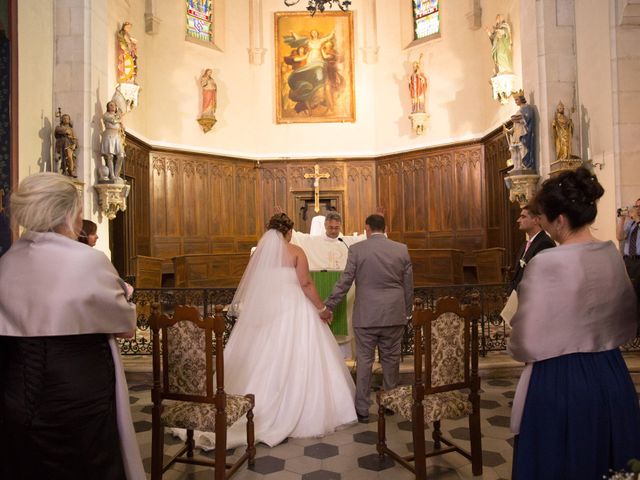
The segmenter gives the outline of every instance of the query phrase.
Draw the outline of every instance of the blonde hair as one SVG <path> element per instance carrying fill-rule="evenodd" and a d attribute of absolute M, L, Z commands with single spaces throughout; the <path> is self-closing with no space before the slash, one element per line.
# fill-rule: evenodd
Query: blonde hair
<path fill-rule="evenodd" d="M 74 232 L 74 221 L 82 207 L 80 195 L 73 181 L 68 177 L 56 173 L 46 172 L 31 175 L 22 180 L 16 190 L 11 194 L 9 207 L 12 224 L 15 230 L 19 225 L 28 231 L 41 232 L 51 231 L 65 224 L 70 231 Z"/>

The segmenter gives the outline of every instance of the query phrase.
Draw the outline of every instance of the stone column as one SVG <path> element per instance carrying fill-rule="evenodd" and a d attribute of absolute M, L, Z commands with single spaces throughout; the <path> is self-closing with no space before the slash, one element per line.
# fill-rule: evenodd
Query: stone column
<path fill-rule="evenodd" d="M 522 58 L 528 61 L 523 61 L 522 74 L 523 87 L 528 102 L 536 107 L 538 112 L 538 161 L 540 174 L 543 178 L 548 174 L 550 163 L 556 159 L 556 155 L 551 124 L 558 102 L 562 101 L 565 105 L 565 114 L 573 119 L 575 125 L 578 125 L 577 112 L 571 113 L 572 107 L 577 109 L 575 33 L 574 0 L 521 0 L 521 32 Z M 575 129 L 573 152 L 579 155 L 578 140 L 578 128 Z"/>
<path fill-rule="evenodd" d="M 107 0 L 56 0 L 54 5 L 55 25 L 55 41 L 53 87 L 53 106 L 56 111 L 58 107 L 71 116 L 75 134 L 78 139 L 77 158 L 77 170 L 78 180 L 84 183 L 84 217 L 98 223 L 97 199 L 92 187 L 96 180 L 96 168 L 100 164 L 99 145 L 102 128 L 101 118 L 106 101 L 111 95 L 107 81 L 107 68 L 115 63 L 107 58 L 107 42 L 114 37 L 107 30 Z M 100 247 L 103 251 L 108 251 L 108 222 L 103 222 L 98 228 Z M 56 126 L 59 119 L 55 119 Z"/>
<path fill-rule="evenodd" d="M 266 51 L 263 47 L 262 10 L 262 0 L 249 0 L 249 27 L 250 47 L 248 48 L 249 58 L 249 62 L 254 65 L 260 65 L 263 63 L 264 55 Z"/>

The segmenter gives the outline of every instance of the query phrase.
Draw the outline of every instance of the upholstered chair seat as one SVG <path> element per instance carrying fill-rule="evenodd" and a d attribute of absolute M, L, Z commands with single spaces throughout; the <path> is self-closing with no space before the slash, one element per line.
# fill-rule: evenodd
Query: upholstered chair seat
<path fill-rule="evenodd" d="M 445 419 L 453 420 L 462 418 L 471 414 L 473 410 L 473 406 L 469 400 L 469 395 L 458 390 L 431 394 L 425 397 L 422 403 L 424 407 L 424 419 L 425 423 L 429 423 Z M 403 385 L 387 392 L 381 392 L 381 403 L 384 407 L 392 410 L 406 419 L 411 420 L 412 416 L 413 396 L 413 385 Z"/>
<path fill-rule="evenodd" d="M 207 404 L 191 402 L 176 402 L 163 404 L 163 410 L 161 414 L 161 420 L 164 427 L 169 428 L 179 428 L 204 431 L 209 432 L 215 432 L 216 405 L 212 404 Z M 225 411 L 226 415 L 226 428 L 231 426 L 242 417 L 246 415 L 253 406 L 250 400 L 245 396 L 227 394 L 226 399 L 227 402 Z"/>

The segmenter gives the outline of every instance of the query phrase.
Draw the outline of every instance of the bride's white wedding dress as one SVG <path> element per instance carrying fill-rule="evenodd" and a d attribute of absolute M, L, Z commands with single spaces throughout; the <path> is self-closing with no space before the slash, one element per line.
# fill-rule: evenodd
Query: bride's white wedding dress
<path fill-rule="evenodd" d="M 231 309 L 239 315 L 225 350 L 225 392 L 237 394 L 253 393 L 255 397 L 254 419 L 256 441 L 275 446 L 288 437 L 314 437 L 333 432 L 337 427 L 357 421 L 354 405 L 355 385 L 345 365 L 343 355 L 327 324 L 320 319 L 316 309 L 302 291 L 294 266 L 286 266 L 286 242 L 281 233 L 270 229 L 261 239 L 240 284 Z M 229 429 L 227 443 L 228 448 L 246 444 L 246 417 Z M 194 432 L 195 444 L 205 449 L 214 448 L 215 437 L 212 433 Z"/>

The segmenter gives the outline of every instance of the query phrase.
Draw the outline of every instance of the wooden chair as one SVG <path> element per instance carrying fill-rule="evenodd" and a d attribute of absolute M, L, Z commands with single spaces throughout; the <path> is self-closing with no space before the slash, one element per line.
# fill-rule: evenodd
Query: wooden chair
<path fill-rule="evenodd" d="M 255 456 L 253 415 L 254 395 L 231 395 L 224 392 L 224 373 L 223 336 L 225 324 L 221 305 L 216 305 L 214 317 L 201 318 L 198 308 L 189 306 L 177 306 L 172 318 L 160 313 L 160 307 L 157 303 L 152 306 L 150 325 L 153 336 L 152 441 L 152 480 L 160 480 L 164 472 L 175 462 L 214 466 L 214 480 L 228 479 L 247 459 L 249 465 L 253 465 Z M 226 464 L 227 428 L 246 415 L 247 421 L 247 450 L 234 464 Z M 183 428 L 187 430 L 187 440 L 179 452 L 163 466 L 164 428 Z M 215 461 L 200 457 L 194 457 L 194 447 L 193 434 L 195 430 L 215 433 Z M 214 349 L 213 338 L 215 338 L 215 375 L 216 383 L 214 392 Z M 159 338 L 162 331 L 162 344 Z"/>
<path fill-rule="evenodd" d="M 414 382 L 410 385 L 399 386 L 389 392 L 379 391 L 376 396 L 379 409 L 377 450 L 380 456 L 389 455 L 416 475 L 416 479 L 426 479 L 426 458 L 451 452 L 457 452 L 471 460 L 473 475 L 482 475 L 482 458 L 479 399 L 480 380 L 478 374 L 478 341 L 477 324 L 480 313 L 480 306 L 474 305 L 462 308 L 456 299 L 448 297 L 438 300 L 435 312 L 424 308 L 420 300 L 416 301 L 413 315 L 414 339 Z M 385 422 L 385 407 L 412 421 L 414 454 L 401 457 L 386 446 Z M 467 452 L 442 435 L 441 421 L 447 419 L 457 419 L 469 416 L 471 452 Z M 425 424 L 433 423 L 432 438 L 435 446 L 432 451 L 425 451 Z"/>

